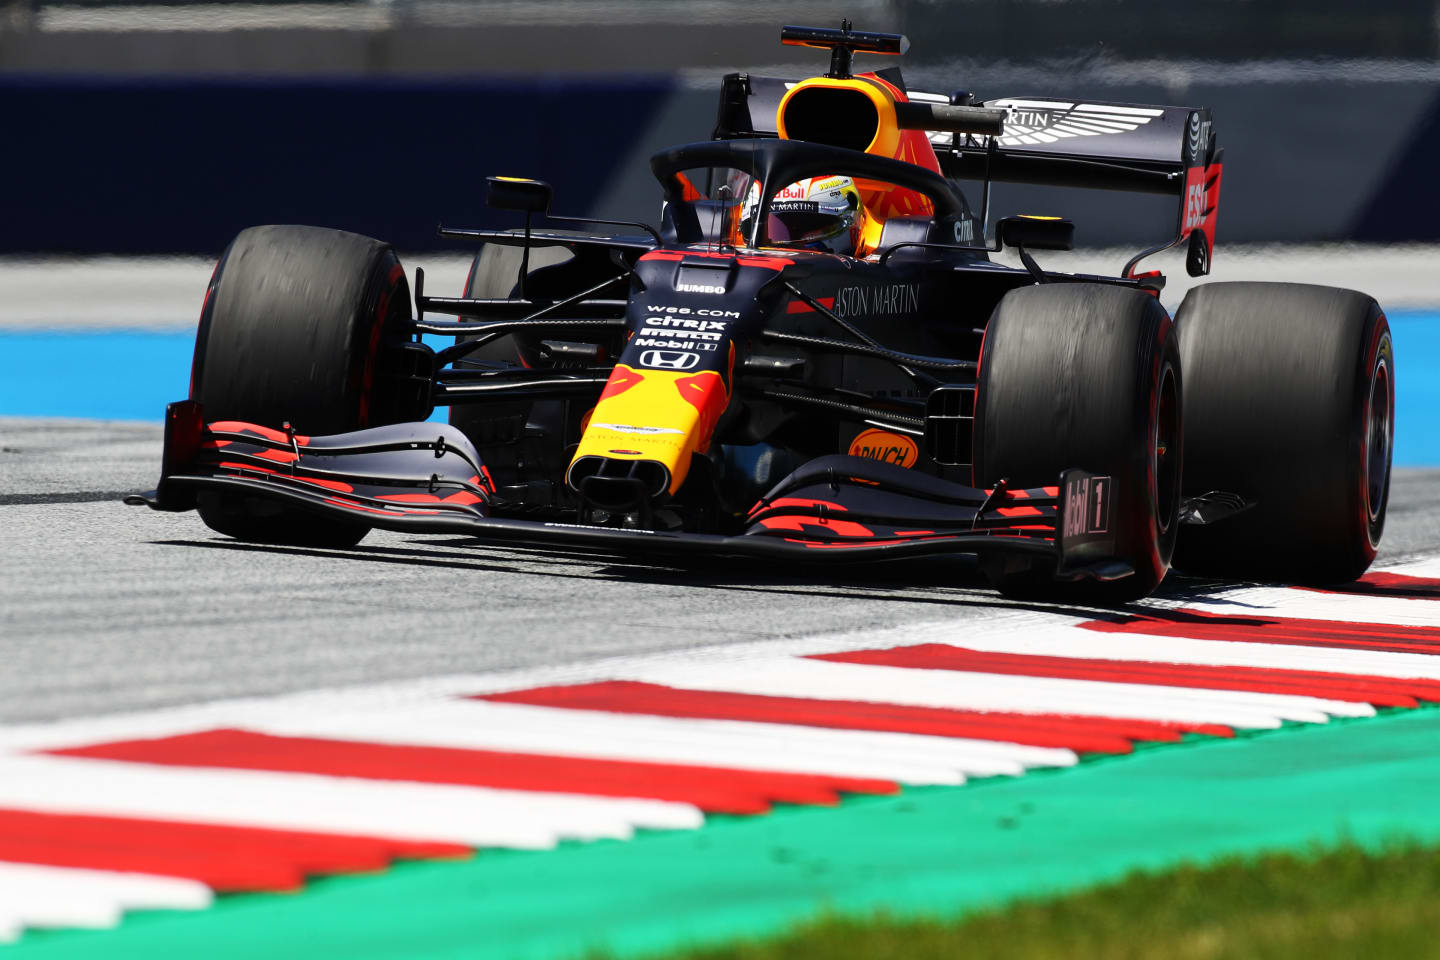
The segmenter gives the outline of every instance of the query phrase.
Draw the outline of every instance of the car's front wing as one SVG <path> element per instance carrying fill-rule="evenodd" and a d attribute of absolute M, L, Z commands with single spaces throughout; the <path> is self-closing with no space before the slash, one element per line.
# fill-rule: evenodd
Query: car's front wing
<path fill-rule="evenodd" d="M 853 562 L 952 554 L 1011 554 L 1052 562 L 1060 579 L 1116 579 L 1133 571 L 1109 555 L 1113 545 L 1107 521 L 1111 505 L 1093 497 L 1095 476 L 1080 470 L 1065 470 L 1055 487 L 976 489 L 877 461 L 842 455 L 817 458 L 794 472 L 754 505 L 741 535 L 722 535 L 491 517 L 497 491 L 470 441 L 454 427 L 433 423 L 406 423 L 326 437 L 311 437 L 241 422 L 205 423 L 198 403 L 186 400 L 168 407 L 161 479 L 155 491 L 127 499 L 160 510 L 189 510 L 207 490 L 314 512 L 392 531 L 467 535 L 487 542 L 532 544 L 633 555 L 709 558 L 763 558 L 820 562 Z"/>

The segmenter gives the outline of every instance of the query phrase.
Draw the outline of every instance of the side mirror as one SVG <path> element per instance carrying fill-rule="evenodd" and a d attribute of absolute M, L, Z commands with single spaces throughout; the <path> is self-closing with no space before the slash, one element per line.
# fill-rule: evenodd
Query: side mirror
<path fill-rule="evenodd" d="M 1073 248 L 1074 226 L 1072 221 L 1058 217 L 1023 215 L 1003 218 L 997 222 L 996 235 L 1002 245 L 1047 250 L 1069 250 Z"/>
<path fill-rule="evenodd" d="M 488 178 L 487 205 L 493 208 L 525 212 L 529 214 L 548 214 L 553 195 L 552 187 L 546 182 L 525 178 L 494 176 Z"/>

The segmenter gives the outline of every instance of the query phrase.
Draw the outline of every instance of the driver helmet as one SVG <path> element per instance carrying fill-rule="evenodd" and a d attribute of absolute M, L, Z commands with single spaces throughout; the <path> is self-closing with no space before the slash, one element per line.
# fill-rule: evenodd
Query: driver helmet
<path fill-rule="evenodd" d="M 767 246 L 815 250 L 853 256 L 860 238 L 865 216 L 859 192 L 852 178 L 845 176 L 806 178 L 788 186 L 776 194 L 771 204 L 765 232 Z M 760 188 L 757 183 L 750 190 L 742 216 L 744 233 L 748 236 L 759 207 Z"/>

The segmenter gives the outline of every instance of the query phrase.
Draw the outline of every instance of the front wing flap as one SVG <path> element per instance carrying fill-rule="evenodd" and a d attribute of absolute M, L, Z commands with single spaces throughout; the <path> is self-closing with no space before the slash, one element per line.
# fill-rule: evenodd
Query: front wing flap
<path fill-rule="evenodd" d="M 839 455 L 811 460 L 771 491 L 750 511 L 747 535 L 778 537 L 813 548 L 852 548 L 878 543 L 957 538 L 1020 538 L 1055 543 L 1059 487 L 989 490 L 975 489 L 871 459 Z"/>
<path fill-rule="evenodd" d="M 226 490 L 332 513 L 365 514 L 379 527 L 383 518 L 413 516 L 461 516 L 482 519 L 488 514 L 494 485 L 472 444 L 459 430 L 444 424 L 406 423 L 323 437 L 314 437 L 238 421 L 205 422 L 198 402 L 184 401 L 168 405 L 161 478 L 154 493 L 132 499 L 161 510 L 193 510 L 199 490 Z"/>
<path fill-rule="evenodd" d="M 855 562 L 918 556 L 997 553 L 1024 554 L 1053 564 L 1063 579 L 1120 577 L 1130 570 L 1097 553 L 1093 533 L 1068 559 L 1064 517 L 1066 500 L 1086 502 L 1070 489 L 1093 478 L 1079 470 L 1066 471 L 1057 487 L 976 489 L 870 459 L 838 455 L 811 460 L 771 491 L 750 511 L 743 534 L 729 536 L 490 517 L 495 489 L 475 449 L 457 429 L 437 423 L 405 423 L 326 437 L 312 437 L 241 422 L 204 423 L 199 404 L 187 400 L 168 407 L 162 477 L 155 491 L 126 500 L 161 510 L 192 510 L 200 492 L 222 492 L 358 521 L 376 528 L 403 532 L 460 534 L 491 542 L 536 544 L 633 555 L 792 559 L 822 562 Z"/>

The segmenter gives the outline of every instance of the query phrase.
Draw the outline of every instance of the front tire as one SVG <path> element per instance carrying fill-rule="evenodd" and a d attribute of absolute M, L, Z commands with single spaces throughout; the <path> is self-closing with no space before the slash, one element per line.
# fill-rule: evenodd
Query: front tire
<path fill-rule="evenodd" d="M 250 227 L 235 238 L 219 260 L 208 289 L 197 334 L 192 373 L 192 397 L 200 402 L 207 422 L 237 420 L 277 428 L 288 422 L 301 434 L 335 434 L 417 417 L 402 400 L 389 394 L 382 372 L 387 346 L 404 340 L 410 313 L 409 282 L 389 245 L 353 233 L 307 226 L 283 225 Z M 228 536 L 256 542 L 335 547 L 353 546 L 368 532 L 365 526 L 227 493 L 207 492 L 198 497 L 199 514 L 209 527 Z"/>
<path fill-rule="evenodd" d="M 1187 456 L 1186 497 L 1218 490 L 1239 494 L 1254 506 L 1212 524 L 1185 527 L 1175 565 L 1190 574 L 1315 584 L 1344 583 L 1359 577 L 1373 561 L 1383 531 L 1388 498 L 1394 423 L 1394 355 L 1388 322 L 1374 299 L 1352 290 L 1287 283 L 1236 282 L 1205 284 L 1189 291 L 1176 316 L 1186 377 Z"/>
<path fill-rule="evenodd" d="M 1062 470 L 1076 468 L 1113 478 L 1111 520 L 1115 538 L 1114 558 L 1130 565 L 1135 573 L 1114 581 L 1056 582 L 1053 565 L 1001 557 L 984 563 L 991 582 L 1007 596 L 1103 603 L 1125 602 L 1150 594 L 1166 576 L 1176 541 L 1182 457 L 1181 363 L 1174 326 L 1159 301 L 1145 292 L 1112 285 L 1056 283 L 1018 288 L 1004 295 L 987 327 L 978 374 L 974 461 L 975 485 L 989 488 L 1004 477 L 1017 487 L 1055 485 Z"/>

